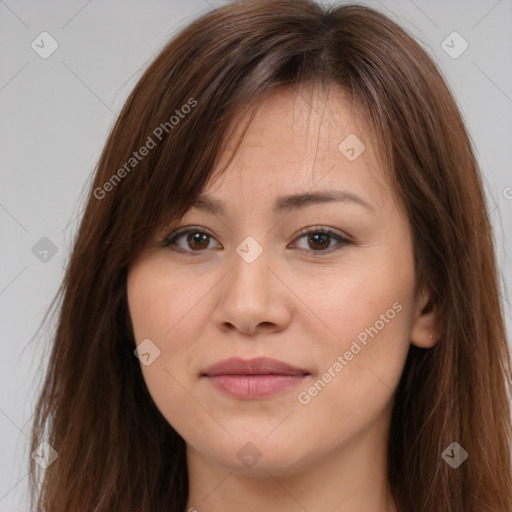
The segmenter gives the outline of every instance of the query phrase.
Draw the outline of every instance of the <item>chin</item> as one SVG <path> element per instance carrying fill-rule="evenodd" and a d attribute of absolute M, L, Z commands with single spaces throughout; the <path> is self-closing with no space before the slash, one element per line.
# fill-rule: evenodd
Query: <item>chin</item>
<path fill-rule="evenodd" d="M 264 438 L 268 433 L 260 436 L 253 433 L 246 436 L 239 436 L 224 443 L 216 443 L 214 451 L 212 445 L 199 447 L 199 451 L 219 464 L 236 473 L 254 477 L 268 477 L 269 473 L 274 476 L 291 474 L 300 469 L 305 463 L 307 456 L 304 452 L 304 446 L 300 445 L 300 453 L 297 448 L 298 443 L 288 437 L 289 443 L 283 444 L 282 438 L 272 440 Z"/>

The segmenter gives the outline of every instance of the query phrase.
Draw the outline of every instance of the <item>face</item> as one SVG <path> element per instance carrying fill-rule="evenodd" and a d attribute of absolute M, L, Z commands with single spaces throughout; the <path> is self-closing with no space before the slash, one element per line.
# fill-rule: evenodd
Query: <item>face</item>
<path fill-rule="evenodd" d="M 128 301 L 136 344 L 144 341 L 140 366 L 151 397 L 165 418 L 186 441 L 188 453 L 239 471 L 267 470 L 276 475 L 297 470 L 353 445 L 363 437 L 370 446 L 382 444 L 390 421 L 393 395 L 402 372 L 418 311 L 413 291 L 415 274 L 410 225 L 399 209 L 363 121 L 338 89 L 326 94 L 280 90 L 273 93 L 257 113 L 235 158 L 226 171 L 210 183 L 205 193 L 214 203 L 203 200 L 180 220 L 157 232 L 129 271 L 127 285 Z M 211 370 L 212 365 L 230 358 L 239 358 L 246 366 L 227 365 Z M 283 197 L 321 193 L 325 195 L 294 200 Z M 270 358 L 290 366 L 270 362 L 254 358 Z M 215 212 L 208 204 L 223 205 Z M 187 227 L 190 231 L 176 234 L 177 229 Z M 229 147 L 220 164 L 227 160 Z"/>

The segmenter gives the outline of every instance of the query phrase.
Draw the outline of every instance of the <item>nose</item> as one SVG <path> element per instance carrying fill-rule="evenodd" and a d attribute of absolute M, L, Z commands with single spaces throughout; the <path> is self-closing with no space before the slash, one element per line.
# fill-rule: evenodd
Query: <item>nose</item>
<path fill-rule="evenodd" d="M 291 319 L 289 291 L 276 276 L 279 272 L 272 268 L 271 258 L 266 256 L 266 251 L 264 251 L 256 260 L 249 263 L 236 253 L 234 254 L 232 267 L 217 289 L 216 305 L 213 315 L 213 320 L 216 326 L 224 332 L 236 330 L 247 335 L 262 333 L 274 333 L 286 329 Z"/>

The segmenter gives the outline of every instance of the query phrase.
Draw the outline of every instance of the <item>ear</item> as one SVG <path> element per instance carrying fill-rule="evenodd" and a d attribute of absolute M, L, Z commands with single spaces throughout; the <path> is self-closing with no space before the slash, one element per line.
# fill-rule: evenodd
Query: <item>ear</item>
<path fill-rule="evenodd" d="M 415 310 L 410 338 L 412 344 L 420 348 L 431 348 L 436 345 L 440 338 L 441 334 L 441 313 L 438 306 L 433 299 L 433 295 L 430 290 L 424 289 L 418 296 L 415 302 Z"/>

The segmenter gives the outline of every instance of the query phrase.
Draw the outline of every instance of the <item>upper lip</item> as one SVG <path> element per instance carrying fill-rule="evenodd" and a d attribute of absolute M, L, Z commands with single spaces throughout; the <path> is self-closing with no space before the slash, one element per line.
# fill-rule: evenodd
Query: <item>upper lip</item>
<path fill-rule="evenodd" d="M 245 360 L 238 357 L 232 357 L 216 363 L 206 369 L 202 374 L 208 376 L 231 375 L 305 375 L 309 373 L 301 368 L 297 368 L 285 362 L 270 358 L 265 357 L 261 357 Z"/>

